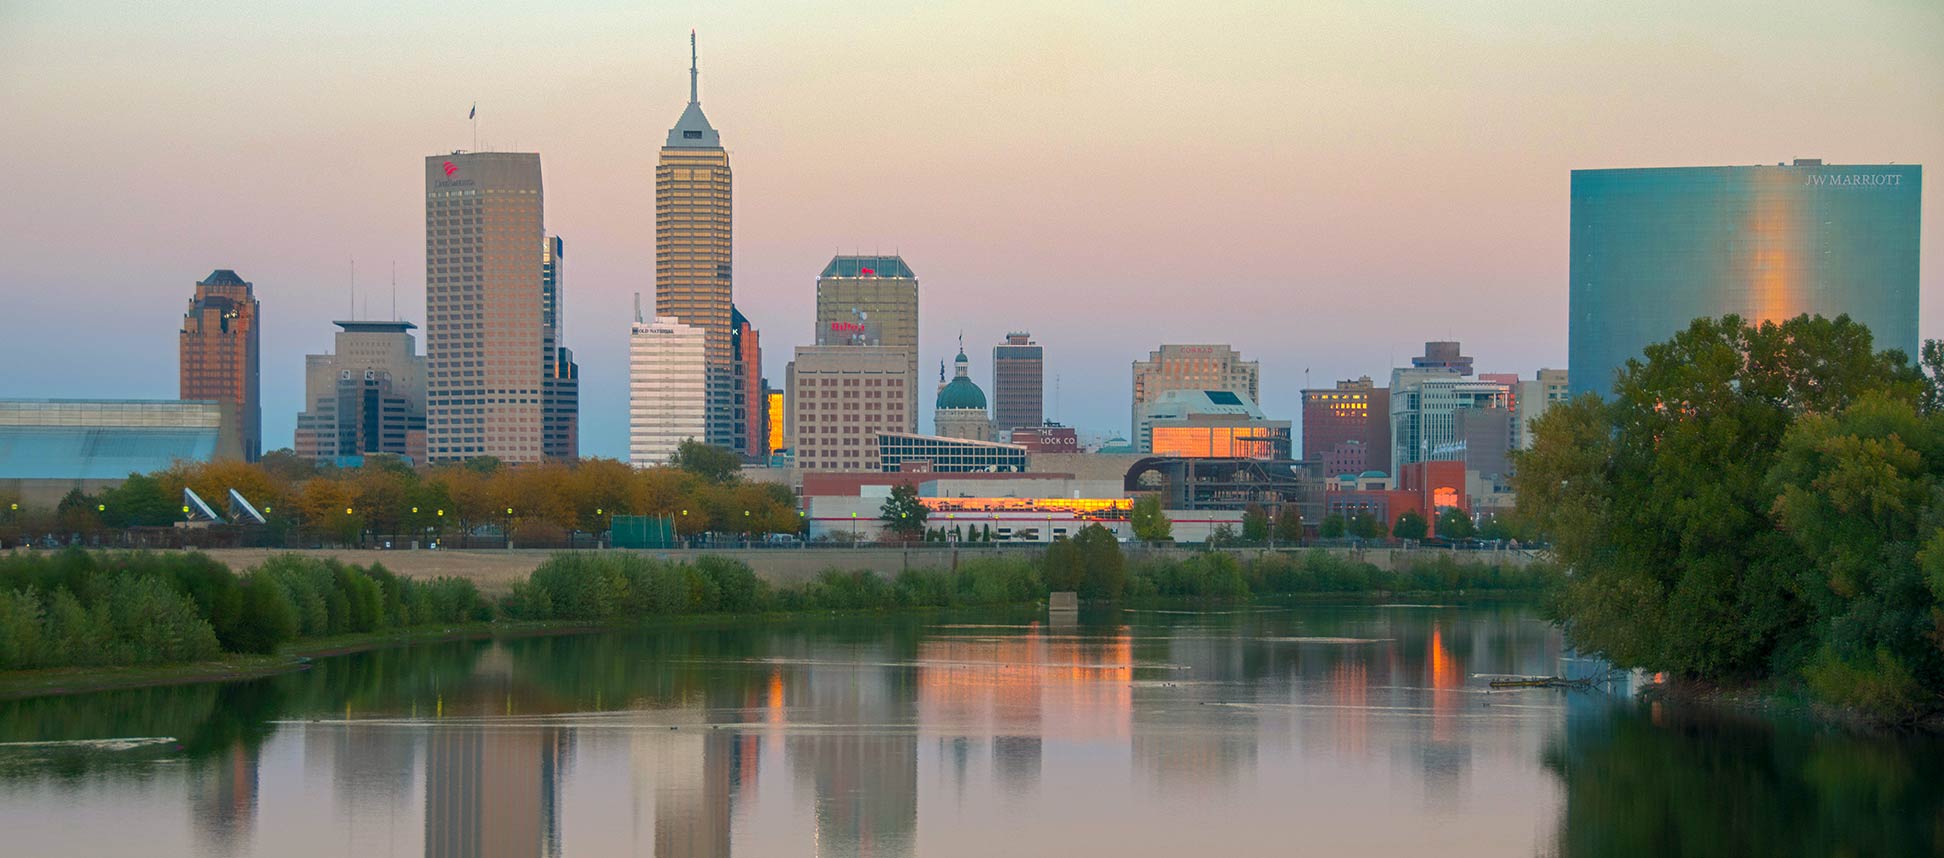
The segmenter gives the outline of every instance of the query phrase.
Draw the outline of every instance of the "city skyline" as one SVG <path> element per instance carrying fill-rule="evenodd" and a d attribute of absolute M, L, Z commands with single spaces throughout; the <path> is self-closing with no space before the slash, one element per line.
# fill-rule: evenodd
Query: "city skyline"
<path fill-rule="evenodd" d="M 735 144 L 738 300 L 756 328 L 776 333 L 762 374 L 776 384 L 814 298 L 803 286 L 833 253 L 899 252 L 927 274 L 922 343 L 991 342 L 1020 327 L 1061 346 L 1046 373 L 1048 416 L 1090 431 L 1125 431 L 1126 393 L 1123 368 L 1158 342 L 1224 342 L 1263 364 L 1261 408 L 1294 419 L 1303 389 L 1394 368 L 1427 339 L 1464 340 L 1493 369 L 1565 365 L 1568 189 L 1571 169 L 1775 163 L 1803 157 L 1834 163 L 1944 163 L 1944 118 L 1909 106 L 1944 101 L 1944 11 L 1886 4 L 1856 11 L 1870 26 L 1831 32 L 1809 16 L 1748 18 L 1725 11 L 1548 10 L 1515 34 L 1488 10 L 1421 12 L 1397 29 L 1402 7 L 1142 13 L 1120 20 L 1074 12 L 990 16 L 968 7 L 871 22 L 885 49 L 837 70 L 804 34 L 859 22 L 795 11 L 766 22 L 737 7 L 718 13 L 588 9 L 517 19 L 488 16 L 378 58 L 409 11 L 361 24 L 355 10 L 265 16 L 252 10 L 141 10 L 106 24 L 99 44 L 60 39 L 86 12 L 22 5 L 0 15 L 0 111 L 17 118 L 0 136 L 18 169 L 0 185 L 10 198 L 44 201 L 0 214 L 0 284 L 29 314 L 77 315 L 100 305 L 118 308 L 84 349 L 41 325 L 6 339 L 0 357 L 18 366 L 56 354 L 70 371 L 62 387 L 16 375 L 5 396 L 172 397 L 160 320 L 181 314 L 167 288 L 219 267 L 248 272 L 266 308 L 262 375 L 265 449 L 287 446 L 303 397 L 303 355 L 324 351 L 347 303 L 392 306 L 383 270 L 399 263 L 398 317 L 423 323 L 422 213 L 412 172 L 426 153 L 474 148 L 467 106 L 480 102 L 480 148 L 539 151 L 548 163 L 548 232 L 575 238 L 576 267 L 567 323 L 582 371 L 582 454 L 625 456 L 627 302 L 652 284 L 652 156 L 687 81 L 683 39 L 696 26 L 709 43 L 709 118 Z M 234 26 L 239 52 L 218 77 L 160 48 Z M 481 47 L 477 30 L 526 31 L 552 55 L 577 58 L 542 70 L 530 47 Z M 1927 201 L 1919 292 L 1940 280 L 1936 201 Z M 495 70 L 420 80 L 417 69 L 474 50 Z M 1921 303 L 1919 336 L 1944 334 L 1944 312 Z M 1190 149 L 1221 154 L 1194 171 L 1166 170 Z M 271 61 L 296 47 L 286 29 L 317 43 L 283 67 Z M 1197 296 L 1190 313 L 1156 312 L 1184 293 Z M 216 140 L 202 129 L 239 121 L 246 132 Z M 336 76 L 326 68 L 348 52 L 360 71 Z M 360 261 L 363 301 L 349 290 L 350 258 Z M 867 157 L 856 157 L 859 126 L 875 130 Z M 74 188 L 116 187 L 114 212 L 95 194 Z M 951 355 L 949 345 L 917 356 L 921 367 Z"/>

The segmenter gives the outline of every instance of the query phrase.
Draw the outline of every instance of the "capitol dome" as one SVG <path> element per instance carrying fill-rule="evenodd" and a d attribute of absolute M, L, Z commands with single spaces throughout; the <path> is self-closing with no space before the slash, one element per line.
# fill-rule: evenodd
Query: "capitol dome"
<path fill-rule="evenodd" d="M 968 377 L 969 360 L 961 349 L 955 360 L 955 377 L 938 392 L 935 403 L 935 409 L 973 409 L 984 411 L 987 407 L 987 399 L 980 387 Z"/>

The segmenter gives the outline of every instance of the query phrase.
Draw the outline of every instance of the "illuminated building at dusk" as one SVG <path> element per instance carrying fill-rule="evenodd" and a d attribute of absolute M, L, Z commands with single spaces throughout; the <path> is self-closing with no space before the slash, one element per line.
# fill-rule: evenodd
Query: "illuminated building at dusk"
<path fill-rule="evenodd" d="M 1360 473 L 1366 470 L 1390 471 L 1389 389 L 1375 386 L 1368 375 L 1358 379 L 1338 381 L 1333 389 L 1307 389 L 1302 392 L 1302 458 L 1322 461 L 1325 474 Z"/>
<path fill-rule="evenodd" d="M 259 304 L 253 293 L 253 284 L 241 279 L 234 270 L 220 269 L 196 284 L 179 332 L 179 375 L 181 400 L 218 402 L 224 409 L 223 440 L 218 443 L 219 456 L 237 450 L 245 461 L 257 461 L 262 451 L 260 383 L 260 335 Z"/>
<path fill-rule="evenodd" d="M 1224 390 L 1177 390 L 1164 391 L 1142 409 L 1142 420 L 1147 429 L 1150 452 L 1157 456 L 1203 458 L 1236 458 L 1287 459 L 1291 444 L 1291 425 L 1289 421 L 1267 419 L 1251 400 L 1240 394 Z"/>
<path fill-rule="evenodd" d="M 817 279 L 814 340 L 818 346 L 875 346 L 903 351 L 908 359 L 907 390 L 917 390 L 919 343 L 919 284 L 914 272 L 900 256 L 838 256 L 830 261 Z M 915 396 L 908 399 L 905 423 L 899 431 L 916 431 L 918 424 L 918 403 Z"/>
<path fill-rule="evenodd" d="M 1843 314 L 1871 328 L 1877 349 L 1898 348 L 1914 359 L 1918 345 L 1919 251 L 1922 168 L 1916 165 L 1825 165 L 1818 159 L 1801 159 L 1786 165 L 1762 166 L 1574 170 L 1571 177 L 1569 371 L 1571 392 L 1609 396 L 1618 371 L 1648 345 L 1669 338 L 1697 318 L 1736 314 L 1749 321 L 1779 321 L 1806 313 L 1832 317 Z"/>
<path fill-rule="evenodd" d="M 748 444 L 736 431 L 736 365 L 732 256 L 732 177 L 728 154 L 700 106 L 694 37 L 691 33 L 690 100 L 662 147 L 655 172 L 656 213 L 655 317 L 671 317 L 704 331 L 707 382 L 708 444 L 742 451 Z"/>
<path fill-rule="evenodd" d="M 426 276 L 426 402 L 427 458 L 436 464 L 490 455 L 508 463 L 536 463 L 547 456 L 545 405 L 558 386 L 550 385 L 548 347 L 556 345 L 557 335 L 546 326 L 548 244 L 545 237 L 540 156 L 534 153 L 456 153 L 425 158 Z"/>
<path fill-rule="evenodd" d="M 1239 394 L 1252 402 L 1259 401 L 1259 362 L 1241 360 L 1239 353 L 1227 345 L 1164 345 L 1152 352 L 1147 360 L 1132 362 L 1132 443 L 1136 452 L 1151 452 L 1151 438 L 1143 407 L 1158 400 L 1163 393 L 1172 390 L 1219 390 Z"/>

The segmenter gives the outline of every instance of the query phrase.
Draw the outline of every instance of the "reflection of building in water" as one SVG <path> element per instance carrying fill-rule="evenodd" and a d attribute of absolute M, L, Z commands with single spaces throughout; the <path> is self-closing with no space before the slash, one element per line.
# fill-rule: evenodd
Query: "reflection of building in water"
<path fill-rule="evenodd" d="M 637 738 L 634 751 L 638 778 L 645 763 L 653 773 L 653 795 L 654 855 L 658 858 L 723 858 L 731 854 L 732 791 L 739 774 L 739 757 L 743 749 L 739 737 L 732 733 L 688 729 L 664 735 L 650 733 Z"/>
<path fill-rule="evenodd" d="M 571 742 L 558 731 L 468 726 L 435 728 L 426 742 L 425 855 L 429 858 L 543 855 L 543 847 L 558 850 L 558 797 L 564 760 L 571 752 Z"/>
<path fill-rule="evenodd" d="M 352 820 L 369 820 L 393 813 L 405 804 L 414 782 L 414 765 L 420 731 L 387 725 L 362 725 L 354 722 L 334 727 L 307 725 L 303 732 L 307 767 L 316 767 L 316 760 L 329 760 L 334 799 Z"/>
<path fill-rule="evenodd" d="M 1036 786 L 1041 774 L 1043 750 L 1043 739 L 1037 735 L 1023 736 L 998 736 L 993 739 L 992 752 L 993 769 L 998 781 L 1009 790 L 1023 790 Z"/>
<path fill-rule="evenodd" d="M 1126 634 L 1093 639 L 1045 634 L 1037 627 L 1021 635 L 936 636 L 921 642 L 918 705 L 921 722 L 969 735 L 989 738 L 1012 737 L 1017 751 L 1020 736 L 1089 739 L 1126 738 L 1132 705 L 1132 642 Z"/>
<path fill-rule="evenodd" d="M 1147 705 L 1134 708 L 1132 722 L 1132 753 L 1134 765 L 1161 787 L 1202 788 L 1233 785 L 1239 773 L 1255 765 L 1259 712 L 1251 707 L 1206 706 L 1180 707 Z M 1248 676 L 1250 672 L 1244 659 L 1246 643 L 1243 639 L 1215 636 L 1191 628 L 1167 640 L 1165 662 L 1188 667 L 1180 676 L 1231 682 Z"/>
<path fill-rule="evenodd" d="M 911 668 L 883 664 L 886 654 L 859 651 L 849 654 L 855 665 L 816 665 L 794 673 L 789 698 L 794 722 L 807 729 L 786 739 L 786 751 L 793 776 L 800 784 L 807 780 L 815 791 L 818 854 L 871 856 L 912 854 L 917 820 L 917 736 L 913 724 Z"/>
<path fill-rule="evenodd" d="M 253 834 L 258 801 L 259 753 L 256 746 L 238 740 L 227 754 L 198 769 L 190 781 L 190 805 L 194 829 L 208 854 L 228 855 L 242 851 Z"/>

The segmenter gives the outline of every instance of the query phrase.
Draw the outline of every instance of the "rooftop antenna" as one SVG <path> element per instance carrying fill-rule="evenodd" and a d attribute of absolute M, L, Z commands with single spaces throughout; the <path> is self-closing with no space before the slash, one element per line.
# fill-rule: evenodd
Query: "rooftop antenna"
<path fill-rule="evenodd" d="M 396 259 L 392 261 L 391 286 L 392 322 L 398 321 L 397 304 Z"/>
<path fill-rule="evenodd" d="M 355 282 L 355 257 L 350 257 L 349 310 L 351 319 L 355 321 L 357 317 L 357 296 Z"/>
<path fill-rule="evenodd" d="M 698 69 L 696 39 L 696 31 L 692 28 L 691 33 L 691 94 L 690 105 L 699 104 L 698 76 Z"/>

